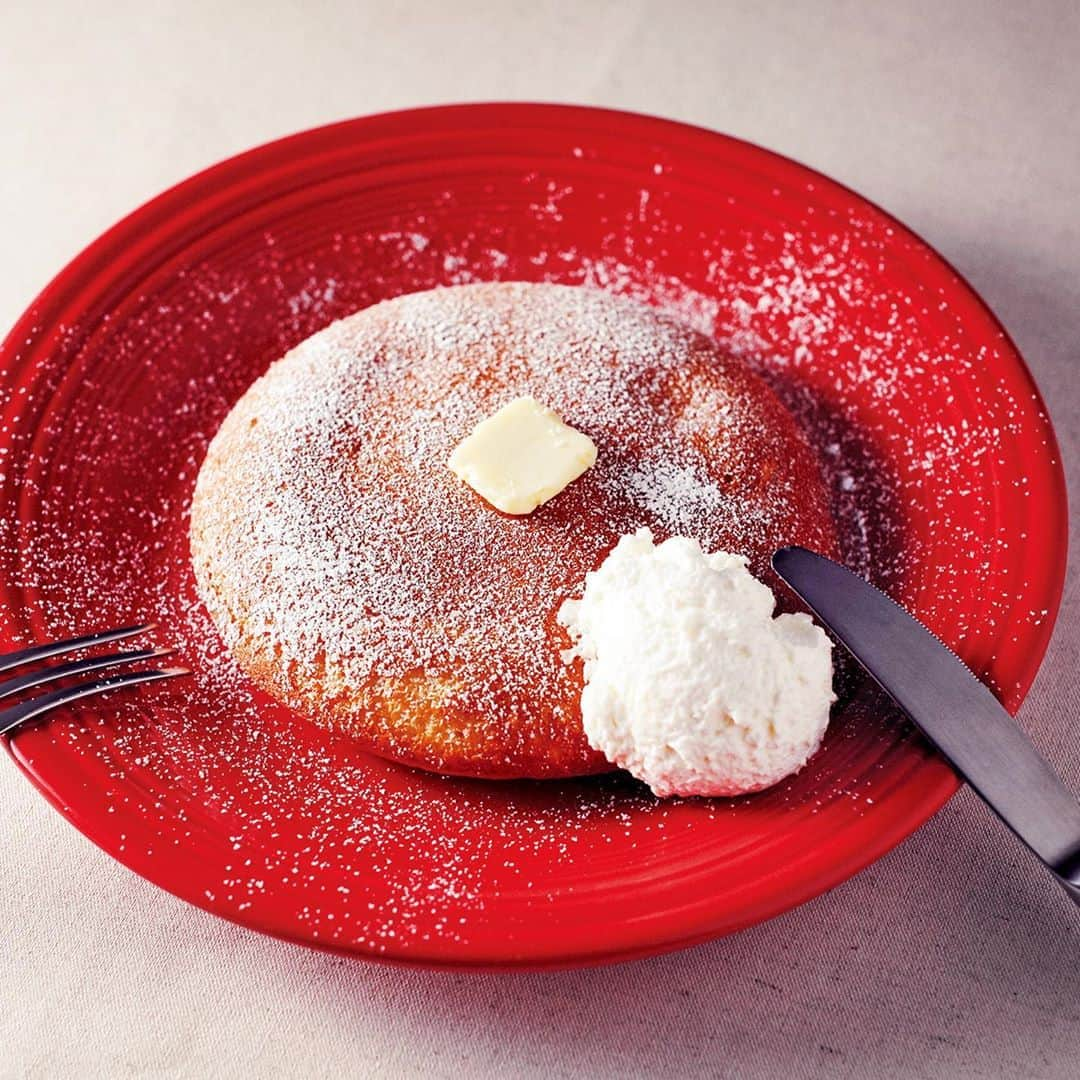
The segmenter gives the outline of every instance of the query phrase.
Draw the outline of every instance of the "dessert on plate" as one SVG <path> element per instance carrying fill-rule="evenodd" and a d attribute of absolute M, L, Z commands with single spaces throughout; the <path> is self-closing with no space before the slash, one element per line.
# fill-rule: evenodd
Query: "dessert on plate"
<path fill-rule="evenodd" d="M 613 611 L 651 613 L 648 601 L 617 608 L 589 602 L 590 592 L 627 578 L 626 547 L 614 575 L 595 579 L 623 537 L 635 538 L 649 567 L 682 566 L 683 589 L 721 598 L 701 618 L 670 615 L 666 633 L 705 634 L 718 664 L 727 648 L 733 693 L 760 679 L 767 704 L 792 690 L 796 732 L 780 714 L 754 706 L 743 719 L 703 682 L 707 716 L 740 732 L 756 748 L 724 782 L 679 784 L 679 772 L 644 776 L 658 792 L 713 793 L 755 789 L 780 778 L 770 760 L 798 768 L 820 740 L 832 694 L 821 653 L 828 640 L 803 614 L 771 631 L 772 598 L 749 590 L 739 573 L 773 582 L 767 560 L 776 548 L 793 542 L 835 556 L 838 541 L 817 456 L 784 406 L 762 380 L 707 338 L 662 313 L 597 291 L 545 284 L 506 283 L 451 287 L 403 296 L 338 321 L 292 349 L 240 398 L 211 443 L 192 498 L 191 547 L 198 592 L 239 665 L 261 688 L 318 723 L 349 734 L 374 753 L 437 772 L 489 778 L 577 776 L 644 760 L 626 750 L 636 702 L 604 691 L 607 741 L 585 731 L 582 696 L 587 676 L 618 671 L 602 654 Z M 752 647 L 735 633 L 742 604 L 754 610 L 755 641 L 768 639 L 769 661 L 737 666 Z M 710 768 L 712 749 L 698 739 L 691 780 Z M 685 537 L 657 562 L 642 545 L 661 553 L 670 537 Z"/>

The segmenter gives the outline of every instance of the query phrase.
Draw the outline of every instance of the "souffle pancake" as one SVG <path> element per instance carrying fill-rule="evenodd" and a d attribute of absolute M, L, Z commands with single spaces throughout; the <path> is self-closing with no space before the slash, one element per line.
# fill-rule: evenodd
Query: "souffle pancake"
<path fill-rule="evenodd" d="M 775 548 L 796 543 L 835 556 L 836 533 L 817 455 L 772 390 L 740 360 L 670 316 L 595 290 L 542 284 L 502 283 L 436 289 L 384 302 L 330 325 L 280 358 L 238 401 L 213 439 L 198 478 L 191 513 L 191 552 L 199 594 L 238 664 L 261 688 L 316 723 L 347 733 L 371 752 L 437 772 L 491 778 L 576 776 L 613 768 L 586 740 L 581 721 L 582 670 L 562 658 L 571 643 L 556 614 L 622 536 L 647 527 L 657 539 L 691 536 L 706 550 L 743 553 L 757 577 L 775 583 L 767 562 Z M 525 516 L 500 513 L 446 467 L 451 453 L 478 424 L 521 396 L 534 398 L 595 444 L 595 463 L 556 495 Z"/>

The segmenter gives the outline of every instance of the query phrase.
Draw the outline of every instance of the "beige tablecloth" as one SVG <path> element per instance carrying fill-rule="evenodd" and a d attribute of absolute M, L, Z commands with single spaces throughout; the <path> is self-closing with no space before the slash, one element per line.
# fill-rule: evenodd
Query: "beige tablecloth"
<path fill-rule="evenodd" d="M 1077 468 L 1080 418 L 1080 6 L 1074 3 L 694 3 L 689 0 L 549 3 L 238 2 L 17 2 L 0 7 L 0 324 L 9 325 L 49 276 L 86 241 L 142 199 L 209 162 L 271 137 L 349 115 L 434 101 L 522 98 L 591 102 L 650 111 L 730 131 L 809 162 L 884 204 L 930 239 L 980 290 L 1016 338 L 1050 404 L 1068 468 Z M 243 931 L 172 899 L 101 854 L 45 805 L 8 760 L 0 760 L 0 987 L 0 1077 L 221 1077 L 699 1075 L 742 1077 L 1063 1077 L 1080 1075 L 1080 920 L 1067 901 L 967 792 L 901 848 L 828 896 L 742 935 L 680 954 L 604 970 L 500 977 L 403 971 L 324 956 Z M 1054 643 L 1021 717 L 1036 741 L 1073 783 L 1078 780 L 1080 589 L 1071 573 Z"/>

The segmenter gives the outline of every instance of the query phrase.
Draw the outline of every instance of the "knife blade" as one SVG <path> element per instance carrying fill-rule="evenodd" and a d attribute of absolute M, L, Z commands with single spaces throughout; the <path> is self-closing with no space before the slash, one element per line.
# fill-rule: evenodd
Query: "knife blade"
<path fill-rule="evenodd" d="M 1075 902 L 1080 903 L 1080 805 L 987 687 L 929 629 L 875 587 L 836 562 L 798 546 L 779 549 L 771 560 L 776 573 L 790 586 L 878 684 L 1009 827 L 1051 870 Z"/>

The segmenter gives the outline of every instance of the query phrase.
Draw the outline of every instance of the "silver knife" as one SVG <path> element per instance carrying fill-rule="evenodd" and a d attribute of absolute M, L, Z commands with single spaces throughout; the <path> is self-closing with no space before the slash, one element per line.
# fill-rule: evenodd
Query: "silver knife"
<path fill-rule="evenodd" d="M 1080 905 L 1080 805 L 994 696 L 932 632 L 883 593 L 838 563 L 800 547 L 783 547 L 773 555 L 772 566 L 879 685 L 907 715 L 981 797 L 1050 870 L 1075 902 Z"/>

